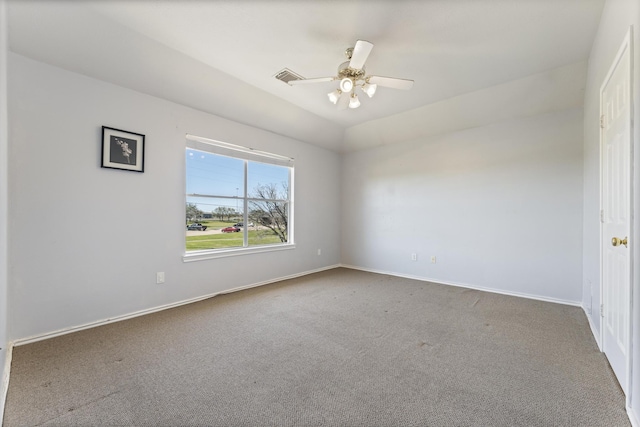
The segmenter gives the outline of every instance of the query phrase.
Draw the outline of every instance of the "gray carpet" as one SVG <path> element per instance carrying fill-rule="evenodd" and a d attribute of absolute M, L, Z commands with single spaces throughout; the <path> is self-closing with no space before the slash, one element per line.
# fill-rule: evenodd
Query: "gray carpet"
<path fill-rule="evenodd" d="M 623 395 L 603 355 L 598 351 L 583 312 L 578 308 L 344 269 L 337 269 L 223 296 L 150 315 L 15 348 L 4 422 L 5 426 L 495 426 L 628 426 Z"/>

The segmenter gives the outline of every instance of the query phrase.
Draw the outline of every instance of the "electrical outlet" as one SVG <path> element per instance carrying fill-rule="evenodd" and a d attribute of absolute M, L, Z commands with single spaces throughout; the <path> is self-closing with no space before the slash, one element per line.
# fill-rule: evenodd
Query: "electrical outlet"
<path fill-rule="evenodd" d="M 416 253 L 412 253 L 411 256 L 411 260 L 413 261 L 417 261 L 417 255 Z"/>
<path fill-rule="evenodd" d="M 322 251 L 319 247 L 317 250 L 317 255 L 320 256 L 322 255 Z"/>
<path fill-rule="evenodd" d="M 431 263 L 434 263 L 435 265 L 436 261 L 436 256 L 431 256 Z"/>
<path fill-rule="evenodd" d="M 156 283 L 159 284 L 165 283 L 165 273 L 163 272 L 157 272 L 156 277 Z"/>

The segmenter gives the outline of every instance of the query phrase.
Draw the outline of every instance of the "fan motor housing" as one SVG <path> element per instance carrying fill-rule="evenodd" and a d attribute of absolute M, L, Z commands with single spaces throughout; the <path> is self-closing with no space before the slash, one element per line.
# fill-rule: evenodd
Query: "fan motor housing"
<path fill-rule="evenodd" d="M 349 61 L 340 64 L 338 68 L 338 76 L 341 78 L 350 78 L 354 80 L 354 82 L 358 80 L 363 80 L 365 76 L 366 72 L 364 67 L 361 69 L 354 69 L 349 67 Z"/>

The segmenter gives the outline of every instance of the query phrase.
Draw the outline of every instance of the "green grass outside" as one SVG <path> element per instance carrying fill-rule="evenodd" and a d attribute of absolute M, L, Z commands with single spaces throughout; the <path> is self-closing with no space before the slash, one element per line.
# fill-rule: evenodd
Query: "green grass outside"
<path fill-rule="evenodd" d="M 236 247 L 243 247 L 243 232 L 233 232 L 230 233 L 206 235 L 186 236 L 186 251 L 214 249 Z M 277 235 L 268 230 L 249 230 L 249 245 L 261 245 L 281 243 Z"/>

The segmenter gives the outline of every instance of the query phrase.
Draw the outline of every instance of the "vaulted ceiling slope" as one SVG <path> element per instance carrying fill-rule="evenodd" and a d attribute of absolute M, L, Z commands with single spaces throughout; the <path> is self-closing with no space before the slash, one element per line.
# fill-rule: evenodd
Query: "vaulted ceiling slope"
<path fill-rule="evenodd" d="M 398 142 L 438 131 L 450 131 L 506 118 L 508 110 L 517 115 L 569 107 L 580 100 L 586 61 L 596 32 L 604 0 L 376 0 L 262 1 L 258 0 L 178 1 L 117 1 L 9 0 L 10 49 L 21 55 L 280 134 L 342 152 Z M 343 52 L 361 38 L 375 45 L 366 63 L 367 73 L 416 80 L 410 92 L 380 87 L 373 98 L 361 96 L 361 108 L 338 111 L 325 95 L 337 87 L 336 82 L 291 87 L 273 77 L 285 67 L 307 78 L 336 75 L 337 66 L 346 59 Z M 505 92 L 511 83 L 521 89 L 522 97 L 512 102 L 529 103 L 526 86 L 550 95 L 533 100 L 532 108 L 512 109 Z M 501 114 L 486 115 L 489 108 L 502 108 Z M 571 104 L 558 101 L 570 97 Z"/>

